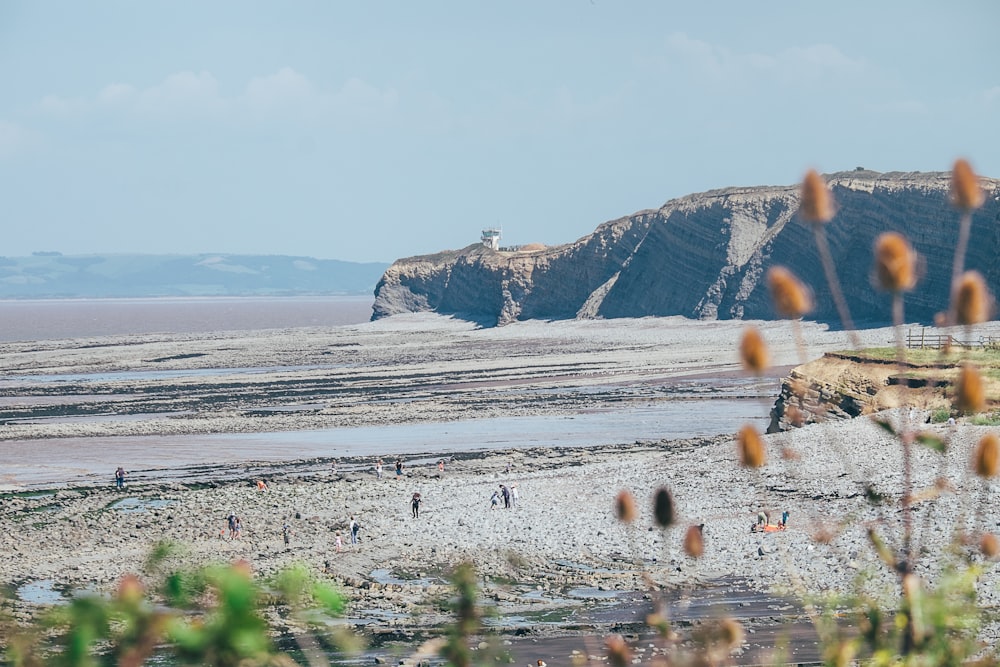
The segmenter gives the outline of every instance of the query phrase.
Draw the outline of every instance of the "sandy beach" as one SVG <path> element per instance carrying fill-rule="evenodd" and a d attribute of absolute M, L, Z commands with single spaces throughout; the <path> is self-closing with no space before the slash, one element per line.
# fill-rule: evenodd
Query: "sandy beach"
<path fill-rule="evenodd" d="M 369 634 L 399 637 L 442 620 L 421 606 L 442 593 L 451 567 L 471 559 L 482 577 L 485 598 L 499 610 L 498 628 L 531 636 L 565 633 L 575 615 L 611 599 L 651 607 L 660 589 L 673 591 L 731 581 L 774 596 L 849 590 L 859 574 L 867 574 L 867 592 L 889 596 L 896 582 L 867 545 L 866 528 L 875 527 L 896 547 L 900 539 L 901 447 L 866 417 L 767 436 L 768 464 L 757 472 L 739 468 L 732 434 L 685 439 L 608 442 L 598 446 L 407 453 L 402 478 L 395 478 L 392 451 L 362 451 L 334 456 L 256 460 L 238 455 L 211 464 L 165 453 L 161 472 L 133 477 L 125 490 L 114 490 L 109 476 L 119 462 L 97 455 L 85 466 L 106 470 L 102 484 L 48 484 L 0 497 L 0 580 L 16 588 L 33 581 L 54 592 L 80 588 L 109 591 L 124 573 L 139 571 L 152 543 L 166 538 L 182 546 L 184 565 L 244 559 L 263 575 L 299 561 L 339 582 L 351 599 L 348 616 Z M 736 349 L 744 324 L 653 319 L 605 322 L 528 323 L 488 331 L 457 320 L 423 315 L 330 330 L 293 330 L 198 337 L 161 337 L 1 344 L 5 424 L 0 441 L 0 458 L 28 442 L 63 460 L 81 455 L 81 438 L 98 450 L 116 437 L 271 432 L 450 420 L 499 414 L 570 414 L 689 400 L 695 383 L 678 393 L 668 390 L 679 379 L 739 376 Z M 946 478 L 949 492 L 916 505 L 917 573 L 933 581 L 954 530 L 998 530 L 995 512 L 978 515 L 973 502 L 995 507 L 997 492 L 969 474 L 969 455 L 986 427 L 923 425 L 926 415 L 901 409 L 881 417 L 934 430 L 949 443 L 947 457 L 916 449 L 916 489 L 931 488 Z M 809 353 L 800 352 L 789 323 L 759 323 L 776 366 L 787 367 L 846 346 L 846 335 L 809 323 L 802 326 Z M 652 521 L 652 497 L 664 486 L 672 492 L 678 511 L 678 525 L 663 531 Z M 622 525 L 614 515 L 614 498 L 621 489 L 633 493 L 642 512 L 634 525 Z M 689 525 L 704 524 L 705 556 L 696 560 L 684 555 L 680 540 Z M 749 528 L 760 511 L 791 514 L 785 531 L 753 534 Z M 489 497 L 502 484 L 519 488 L 516 507 L 492 509 Z M 52 407 L 100 405 L 102 419 L 72 420 Z M 984 604 L 996 605 L 996 573 L 990 565 L 979 583 Z M 228 539 L 224 525 L 230 512 L 242 517 L 242 538 Z M 863 331 L 867 345 L 886 345 L 890 330 Z M 346 527 L 353 515 L 361 525 L 359 544 L 351 546 Z M 768 388 L 747 395 L 766 415 Z M 866 501 L 866 488 L 887 496 L 880 506 Z M 420 517 L 412 517 L 410 498 L 421 493 Z M 17 603 L 25 615 L 45 596 Z M 566 612 L 550 626 L 539 620 L 555 610 Z M 57 384 L 34 377 L 48 374 L 72 378 Z M 373 471 L 379 455 L 386 466 L 382 480 Z M 81 384 L 76 375 L 107 376 Z M 257 491 L 258 478 L 267 479 L 269 492 Z M 286 522 L 292 532 L 287 546 L 281 535 Z M 346 544 L 336 551 L 336 532 Z"/>

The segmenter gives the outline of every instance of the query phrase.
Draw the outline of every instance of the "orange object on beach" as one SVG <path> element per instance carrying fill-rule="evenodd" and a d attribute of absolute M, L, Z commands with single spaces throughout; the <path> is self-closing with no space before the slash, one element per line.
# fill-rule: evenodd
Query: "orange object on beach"
<path fill-rule="evenodd" d="M 784 530 L 784 526 L 778 525 L 767 525 L 763 527 L 763 532 L 775 532 Z"/>

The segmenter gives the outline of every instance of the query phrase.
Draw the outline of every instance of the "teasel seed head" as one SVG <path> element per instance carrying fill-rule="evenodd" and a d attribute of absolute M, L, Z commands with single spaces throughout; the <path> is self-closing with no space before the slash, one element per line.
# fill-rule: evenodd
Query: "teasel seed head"
<path fill-rule="evenodd" d="M 782 447 L 781 452 L 781 459 L 788 461 L 796 461 L 801 460 L 801 455 L 796 451 L 787 445 Z"/>
<path fill-rule="evenodd" d="M 700 558 L 704 552 L 703 525 L 690 525 L 686 531 L 683 542 L 683 548 L 685 553 L 692 558 Z"/>
<path fill-rule="evenodd" d="M 973 463 L 973 467 L 977 475 L 984 478 L 990 478 L 995 477 L 1000 469 L 1000 438 L 994 433 L 987 433 L 980 440 L 974 453 Z"/>
<path fill-rule="evenodd" d="M 721 636 L 722 639 L 728 647 L 735 648 L 739 646 L 743 643 L 744 633 L 742 625 L 736 620 L 727 617 L 721 620 L 720 624 Z"/>
<path fill-rule="evenodd" d="M 825 223 L 830 221 L 834 216 L 833 198 L 824 180 L 815 170 L 809 170 L 803 180 L 801 191 L 801 201 L 799 211 L 799 216 L 806 221 L 812 223 Z"/>
<path fill-rule="evenodd" d="M 634 498 L 630 492 L 626 490 L 621 490 L 616 497 L 616 513 L 619 520 L 627 524 L 631 523 L 636 519 L 637 515 L 636 504 Z"/>
<path fill-rule="evenodd" d="M 951 190 L 953 204 L 959 209 L 966 212 L 981 207 L 985 200 L 985 196 L 976 175 L 969 162 L 964 159 L 960 159 L 955 162 L 952 173 Z"/>
<path fill-rule="evenodd" d="M 606 638 L 605 643 L 607 649 L 608 663 L 613 667 L 628 667 L 631 663 L 631 651 L 621 635 L 615 634 Z"/>
<path fill-rule="evenodd" d="M 964 364 L 961 368 L 956 382 L 954 403 L 958 410 L 967 413 L 977 413 L 983 411 L 986 406 L 983 382 L 978 370 L 972 364 Z"/>
<path fill-rule="evenodd" d="M 990 319 L 993 309 L 993 299 L 982 275 L 976 271 L 967 271 L 961 277 L 954 296 L 956 323 L 962 325 L 969 325 L 982 323 Z"/>
<path fill-rule="evenodd" d="M 798 318 L 812 310 L 813 306 L 812 294 L 808 288 L 789 270 L 781 266 L 774 266 L 767 271 L 767 282 L 773 305 L 777 313 L 783 317 L 794 319 Z"/>
<path fill-rule="evenodd" d="M 754 426 L 747 424 L 742 427 L 737 436 L 737 442 L 739 453 L 740 462 L 742 466 L 752 468 L 758 468 L 763 466 L 766 460 L 764 442 Z"/>
<path fill-rule="evenodd" d="M 740 354 L 742 363 L 745 369 L 759 375 L 769 366 L 769 352 L 766 344 L 757 328 L 751 326 L 746 328 L 742 337 L 740 345 Z"/>
<path fill-rule="evenodd" d="M 981 536 L 979 548 L 985 557 L 990 558 L 995 558 L 1000 552 L 1000 540 L 998 540 L 997 536 L 991 533 L 985 533 Z"/>
<path fill-rule="evenodd" d="M 655 493 L 654 506 L 654 516 L 658 525 L 664 528 L 672 526 L 676 521 L 676 514 L 674 501 L 670 492 L 667 488 L 662 487 Z"/>
<path fill-rule="evenodd" d="M 913 288 L 916 283 L 916 255 L 904 236 L 895 232 L 887 232 L 880 235 L 875 242 L 875 272 L 879 286 L 886 291 L 895 292 L 908 291 Z"/>
<path fill-rule="evenodd" d="M 116 595 L 119 600 L 128 604 L 136 604 L 144 597 L 144 589 L 143 585 L 137 576 L 133 574 L 126 574 L 120 579 Z"/>
<path fill-rule="evenodd" d="M 665 616 L 658 612 L 653 612 L 647 615 L 646 620 L 647 625 L 654 629 L 662 637 L 669 637 L 671 634 L 670 626 L 669 622 Z"/>

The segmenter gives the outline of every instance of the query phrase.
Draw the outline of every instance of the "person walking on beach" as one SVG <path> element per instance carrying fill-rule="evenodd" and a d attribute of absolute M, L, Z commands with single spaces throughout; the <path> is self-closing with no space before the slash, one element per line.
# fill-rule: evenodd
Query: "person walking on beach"
<path fill-rule="evenodd" d="M 415 518 L 419 518 L 419 509 L 421 501 L 421 495 L 419 492 L 415 492 L 412 497 L 411 503 L 412 517 Z"/>
<path fill-rule="evenodd" d="M 378 459 L 375 468 L 376 476 L 378 480 L 382 480 L 383 468 L 383 463 L 382 459 Z"/>
<path fill-rule="evenodd" d="M 335 540 L 336 552 L 340 553 L 343 549 L 343 544 L 342 537 L 340 531 L 336 531 L 335 536 Z"/>
<path fill-rule="evenodd" d="M 504 504 L 504 509 L 509 509 L 511 506 L 510 502 L 511 498 L 510 491 L 508 487 L 502 484 L 500 486 L 500 491 L 503 498 Z"/>
<path fill-rule="evenodd" d="M 512 507 L 516 507 L 519 498 L 518 483 L 513 483 L 510 488 L 511 500 Z"/>
<path fill-rule="evenodd" d="M 444 460 L 442 459 L 443 460 L 439 460 L 437 465 L 439 473 L 443 473 L 444 471 Z"/>
<path fill-rule="evenodd" d="M 227 518 L 228 531 L 228 536 L 230 540 L 236 539 L 237 518 L 234 512 L 230 512 Z"/>
<path fill-rule="evenodd" d="M 242 523 L 241 519 L 237 516 L 234 520 L 234 539 L 240 539 L 242 534 Z"/>
<path fill-rule="evenodd" d="M 403 473 L 403 463 L 401 458 L 397 458 L 395 462 L 395 473 L 397 478 L 402 477 Z"/>
<path fill-rule="evenodd" d="M 354 516 L 351 516 L 349 525 L 351 540 L 351 544 L 354 545 L 358 544 L 359 540 L 359 535 L 360 525 L 356 520 Z"/>
<path fill-rule="evenodd" d="M 115 472 L 116 488 L 120 490 L 124 489 L 125 482 L 125 478 L 127 474 L 123 467 L 119 466 Z"/>
<path fill-rule="evenodd" d="M 498 490 L 494 490 L 490 500 L 491 504 L 491 510 L 498 508 L 500 498 Z"/>
<path fill-rule="evenodd" d="M 289 524 L 285 522 L 282 528 L 282 534 L 284 543 L 287 547 L 290 543 L 290 538 L 291 530 Z"/>

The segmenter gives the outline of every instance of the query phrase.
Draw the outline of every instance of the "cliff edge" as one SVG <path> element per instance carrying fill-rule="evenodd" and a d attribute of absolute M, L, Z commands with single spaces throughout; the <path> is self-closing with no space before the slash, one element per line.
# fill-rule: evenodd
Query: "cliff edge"
<path fill-rule="evenodd" d="M 600 225 L 593 233 L 569 244 L 549 247 L 529 246 L 517 251 L 497 251 L 478 244 L 459 250 L 396 260 L 376 286 L 372 320 L 404 312 L 435 311 L 498 325 L 528 319 L 606 318 L 678 315 L 698 319 L 771 319 L 774 315 L 762 276 L 770 265 L 786 265 L 814 290 L 817 307 L 810 317 L 822 321 L 838 321 L 815 247 L 810 227 L 798 221 L 799 184 L 779 187 L 726 188 L 670 200 L 658 210 L 647 210 Z M 906 300 L 906 320 L 930 322 L 948 301 L 951 262 L 958 231 L 958 214 L 949 202 L 950 173 L 881 173 L 859 170 L 825 177 L 839 207 L 835 219 L 826 226 L 830 248 L 854 319 L 863 324 L 883 324 L 889 316 L 888 297 L 871 287 L 870 273 L 873 239 L 884 231 L 904 232 L 923 259 L 924 273 L 917 288 Z M 985 205 L 973 214 L 972 240 L 965 266 L 982 272 L 995 295 L 1000 284 L 1000 263 L 993 261 L 1000 250 L 1000 180 L 980 179 L 987 196 Z"/>

